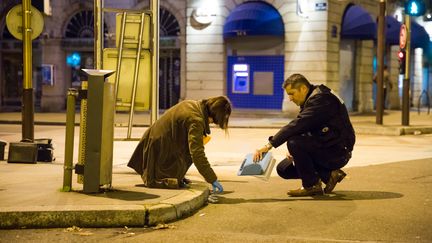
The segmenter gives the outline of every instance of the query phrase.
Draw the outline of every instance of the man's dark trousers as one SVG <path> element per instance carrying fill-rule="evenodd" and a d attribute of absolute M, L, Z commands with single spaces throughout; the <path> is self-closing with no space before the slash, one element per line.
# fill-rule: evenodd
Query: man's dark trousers
<path fill-rule="evenodd" d="M 327 147 L 315 137 L 304 135 L 294 136 L 287 141 L 287 146 L 290 153 L 294 160 L 294 164 L 287 159 L 282 160 L 277 167 L 277 172 L 283 179 L 302 179 L 302 183 L 303 187 L 310 187 L 316 184 L 320 178 L 326 184 L 329 180 L 332 169 L 333 170 L 339 169 L 346 165 L 351 156 L 351 152 L 342 144 L 338 144 L 328 147 Z"/>

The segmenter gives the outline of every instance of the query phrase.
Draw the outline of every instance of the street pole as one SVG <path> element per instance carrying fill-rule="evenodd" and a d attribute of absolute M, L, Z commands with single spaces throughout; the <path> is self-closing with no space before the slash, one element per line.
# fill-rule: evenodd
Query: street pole
<path fill-rule="evenodd" d="M 402 102 L 402 125 L 407 126 L 409 126 L 409 110 L 410 106 L 409 101 L 410 71 L 410 67 L 411 37 L 411 18 L 409 14 L 405 14 L 405 23 L 407 31 L 405 32 L 407 33 L 406 38 L 406 52 L 405 69 L 405 73 L 403 81 Z"/>
<path fill-rule="evenodd" d="M 378 36 L 377 40 L 378 44 L 377 51 L 378 64 L 377 77 L 377 91 L 376 114 L 376 124 L 383 124 L 383 118 L 384 102 L 385 102 L 383 98 L 384 96 L 383 82 L 384 52 L 385 38 L 384 34 L 385 20 L 385 16 L 386 4 L 385 0 L 380 0 L 379 7 L 380 12 L 378 18 Z"/>
<path fill-rule="evenodd" d="M 67 99 L 66 122 L 65 145 L 64 165 L 63 186 L 62 191 L 67 192 L 72 191 L 72 181 L 73 161 L 74 139 L 75 114 L 76 98 L 78 94 L 77 90 L 73 88 L 69 88 L 67 95 Z"/>
<path fill-rule="evenodd" d="M 22 17 L 23 25 L 23 81 L 22 114 L 22 139 L 28 139 L 32 141 L 34 140 L 34 118 L 32 78 L 32 40 L 31 17 L 31 0 L 22 0 L 22 7 L 23 19 Z"/>
<path fill-rule="evenodd" d="M 158 118 L 159 114 L 159 89 L 158 85 L 159 81 L 159 9 L 160 3 L 159 5 L 159 0 L 150 0 L 150 7 L 152 14 L 152 25 L 153 29 L 152 44 L 152 82 L 151 105 L 151 111 L 150 124 L 155 123 Z"/>
<path fill-rule="evenodd" d="M 102 56 L 103 46 L 103 40 L 104 42 L 103 33 L 104 29 L 103 28 L 103 0 L 95 0 L 94 3 L 94 68 L 98 70 L 101 70 L 103 66 Z"/>

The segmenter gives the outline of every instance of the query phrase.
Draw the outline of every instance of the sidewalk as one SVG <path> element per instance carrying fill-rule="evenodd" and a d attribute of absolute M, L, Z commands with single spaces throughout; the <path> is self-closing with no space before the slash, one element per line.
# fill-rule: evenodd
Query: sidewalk
<path fill-rule="evenodd" d="M 419 115 L 416 108 L 409 112 L 409 126 L 402 126 L 402 114 L 400 110 L 385 110 L 383 117 L 383 125 L 376 124 L 376 113 L 370 113 L 364 114 L 358 113 L 351 113 L 350 117 L 357 134 L 393 135 L 422 134 L 428 134 L 432 133 L 432 113 L 427 115 L 427 110 L 423 109 Z M 235 128 L 279 128 L 289 122 L 292 118 L 286 117 L 283 113 L 276 111 L 272 111 L 250 112 L 245 109 L 240 111 L 234 111 L 230 119 L 230 127 Z M 34 125 L 65 125 L 66 117 L 66 113 L 34 113 Z M 4 113 L 0 113 L 0 124 L 21 124 L 22 114 L 18 112 L 8 112 Z M 150 123 L 150 116 L 148 112 L 138 112 L 134 114 L 134 127 L 147 127 Z M 129 113 L 116 113 L 116 121 L 117 126 L 127 126 L 127 122 L 129 117 Z M 80 116 L 79 111 L 76 115 L 76 125 L 79 125 Z"/>
<path fill-rule="evenodd" d="M 0 229 L 7 228 L 42 228 L 78 226 L 83 227 L 113 227 L 136 226 L 149 226 L 174 220 L 187 216 L 203 206 L 208 196 L 208 187 L 202 182 L 195 181 L 190 189 L 175 190 L 150 189 L 141 186 L 140 178 L 129 170 L 116 168 L 113 173 L 113 190 L 95 194 L 82 194 L 82 185 L 73 182 L 73 192 L 60 192 L 63 179 L 63 167 L 61 163 L 15 164 L 9 164 L 4 161 L 0 161 Z"/>
<path fill-rule="evenodd" d="M 55 151 L 56 160 L 52 163 L 24 164 L 9 164 L 4 161 L 0 161 L 0 228 L 23 228 L 68 227 L 73 226 L 90 227 L 150 226 L 179 219 L 191 214 L 200 208 L 206 203 L 209 192 L 209 184 L 204 182 L 197 172 L 193 171 L 189 178 L 193 180 L 192 188 L 180 190 L 171 190 L 151 189 L 143 187 L 140 177 L 124 164 L 130 155 L 130 150 L 135 147 L 136 142 L 122 142 L 120 147 L 114 149 L 114 161 L 123 161 L 114 164 L 113 171 L 113 190 L 96 194 L 84 194 L 80 192 L 82 185 L 76 183 L 76 175 L 73 175 L 73 192 L 60 192 L 63 180 L 64 130 L 65 114 L 57 113 L 35 113 L 35 125 L 51 125 L 49 126 L 37 126 L 35 130 L 35 138 L 46 137 L 53 138 L 59 145 Z M 357 134 L 394 135 L 432 133 L 432 116 L 424 112 L 419 115 L 415 112 L 410 113 L 410 126 L 400 126 L 400 111 L 386 111 L 383 120 L 384 125 L 375 125 L 375 114 L 351 114 L 351 118 Z M 234 113 L 230 121 L 231 127 L 242 128 L 262 128 L 277 129 L 292 120 L 275 113 L 271 114 L 257 115 Z M 8 124 L 20 124 L 21 113 L 0 113 L 0 139 L 9 142 L 19 141 L 21 136 L 20 126 L 12 126 Z M 135 115 L 136 126 L 134 135 L 139 136 L 148 124 L 149 116 L 145 113 Z M 127 121 L 127 114 L 122 114 L 117 117 L 122 122 Z M 78 140 L 78 129 L 75 129 L 75 145 Z M 218 155 L 221 161 L 226 161 L 223 154 Z M 236 164 L 229 169 L 238 169 Z M 7 147 L 5 157 L 7 159 Z"/>

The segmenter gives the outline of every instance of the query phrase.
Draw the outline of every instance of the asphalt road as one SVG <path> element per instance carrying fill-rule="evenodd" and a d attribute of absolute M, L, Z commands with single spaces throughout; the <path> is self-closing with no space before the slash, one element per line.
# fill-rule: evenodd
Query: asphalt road
<path fill-rule="evenodd" d="M 429 192 L 432 181 L 432 159 L 418 160 L 345 169 L 349 175 L 335 190 L 334 194 L 319 197 L 291 198 L 285 195 L 287 189 L 299 186 L 297 181 L 288 182 L 273 176 L 268 183 L 258 179 L 247 177 L 237 177 L 222 175 L 221 181 L 225 186 L 226 192 L 219 197 L 219 203 L 208 205 L 185 219 L 167 224 L 160 229 L 152 228 L 74 229 L 36 229 L 0 230 L 0 242 L 155 242 L 364 242 L 432 242 L 432 232 L 429 227 L 432 223 L 432 197 Z M 196 176 L 194 171 L 190 176 Z"/>

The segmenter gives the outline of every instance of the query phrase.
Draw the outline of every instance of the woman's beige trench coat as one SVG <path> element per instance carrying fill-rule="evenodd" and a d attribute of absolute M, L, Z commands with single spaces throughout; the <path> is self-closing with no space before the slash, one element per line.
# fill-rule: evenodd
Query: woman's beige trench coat
<path fill-rule="evenodd" d="M 199 172 L 209 184 L 217 179 L 216 175 L 210 165 L 204 151 L 203 137 L 210 133 L 208 121 L 208 114 L 202 101 L 187 100 L 181 102 L 167 110 L 151 127 L 147 129 L 135 150 L 128 164 L 128 166 L 134 169 L 137 173 L 141 175 L 145 186 L 152 187 L 166 187 L 163 182 L 168 178 L 175 178 L 180 183 L 193 162 Z"/>

